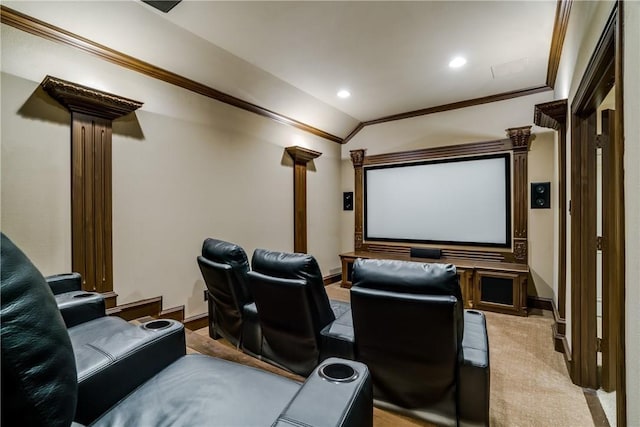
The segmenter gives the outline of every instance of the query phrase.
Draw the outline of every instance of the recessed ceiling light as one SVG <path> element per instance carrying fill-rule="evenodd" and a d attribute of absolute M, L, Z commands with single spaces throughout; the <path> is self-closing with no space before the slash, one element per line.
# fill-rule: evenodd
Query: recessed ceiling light
<path fill-rule="evenodd" d="M 340 98 L 345 99 L 350 97 L 351 95 L 351 94 L 348 90 L 344 89 L 337 91 L 337 96 Z"/>
<path fill-rule="evenodd" d="M 449 67 L 454 68 L 458 68 L 466 64 L 467 60 L 463 57 L 459 56 L 454 58 L 449 62 Z"/>

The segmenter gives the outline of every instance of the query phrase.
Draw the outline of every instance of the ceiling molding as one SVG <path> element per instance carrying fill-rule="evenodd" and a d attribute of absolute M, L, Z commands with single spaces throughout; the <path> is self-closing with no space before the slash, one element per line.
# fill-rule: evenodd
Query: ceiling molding
<path fill-rule="evenodd" d="M 556 13 L 548 62 L 546 83 L 549 87 L 554 88 L 560 61 L 564 41 L 568 25 L 572 0 L 558 0 L 557 3 Z"/>
<path fill-rule="evenodd" d="M 548 86 L 544 85 L 536 87 L 518 90 L 467 100 L 442 105 L 388 116 L 368 121 L 362 122 L 344 139 L 343 143 L 347 142 L 351 139 L 365 127 L 367 126 L 405 119 L 436 113 L 442 112 L 474 106 L 525 96 L 548 91 L 553 89 Z"/>
<path fill-rule="evenodd" d="M 127 55 L 55 26 L 16 11 L 0 4 L 0 15 L 2 23 L 37 36 L 73 47 L 112 63 L 148 76 L 183 88 L 224 103 L 259 115 L 337 143 L 342 143 L 342 138 L 265 108 L 225 93 L 187 78 Z"/>

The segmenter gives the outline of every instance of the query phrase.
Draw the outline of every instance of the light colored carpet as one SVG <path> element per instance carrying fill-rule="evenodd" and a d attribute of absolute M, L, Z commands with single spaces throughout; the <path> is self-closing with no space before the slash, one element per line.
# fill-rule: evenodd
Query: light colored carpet
<path fill-rule="evenodd" d="M 489 337 L 491 372 L 491 392 L 490 411 L 491 425 L 495 427 L 543 427 L 550 426 L 573 427 L 592 427 L 594 423 L 581 388 L 573 385 L 567 373 L 562 354 L 554 351 L 551 333 L 552 318 L 546 312 L 534 310 L 529 317 L 522 317 L 486 312 Z M 263 369 L 295 379 L 301 378 L 237 351 L 224 340 L 213 341 L 208 336 L 208 330 L 204 328 L 187 335 L 187 345 L 194 351 L 212 355 Z M 376 408 L 374 412 L 374 426 L 381 427 L 429 426 L 430 424 Z M 327 292 L 332 299 L 349 301 L 349 291 L 335 284 L 327 287 Z"/>

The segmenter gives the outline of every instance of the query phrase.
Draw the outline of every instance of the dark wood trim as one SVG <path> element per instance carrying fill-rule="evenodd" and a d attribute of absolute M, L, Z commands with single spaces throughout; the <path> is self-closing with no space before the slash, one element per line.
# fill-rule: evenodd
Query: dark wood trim
<path fill-rule="evenodd" d="M 105 306 L 107 309 L 110 308 L 117 306 L 117 300 L 118 294 L 112 291 L 108 291 L 103 293 L 102 294 L 105 300 Z"/>
<path fill-rule="evenodd" d="M 571 150 L 572 249 L 571 254 L 572 360 L 570 375 L 573 382 L 584 387 L 598 388 L 596 352 L 596 248 L 595 154 L 596 136 L 596 110 L 616 82 L 616 76 L 622 80 L 618 68 L 621 61 L 619 47 L 618 5 L 615 5 L 582 77 L 571 106 L 572 119 Z M 620 295 L 624 286 L 624 214 L 623 143 L 622 138 L 617 131 L 611 147 L 617 147 L 611 153 L 611 179 L 608 188 L 603 188 L 603 194 L 611 192 L 613 203 L 603 204 L 603 208 L 611 211 L 612 221 L 617 222 L 617 230 L 606 243 L 616 255 L 613 265 L 609 265 L 610 275 L 616 279 L 605 278 L 614 288 L 614 294 Z M 618 310 L 613 320 L 618 331 L 624 330 L 624 298 L 615 303 Z M 625 425 L 625 414 L 618 414 L 620 425 Z M 620 359 L 624 365 L 624 347 L 619 345 L 618 350 L 623 354 Z M 624 385 L 620 394 L 625 397 Z M 621 123 L 616 121 L 616 131 Z"/>
<path fill-rule="evenodd" d="M 567 217 L 566 178 L 567 169 L 566 164 L 566 141 L 567 131 L 566 122 L 568 110 L 568 106 L 567 99 L 564 99 L 535 105 L 534 114 L 534 123 L 539 126 L 555 129 L 558 133 L 558 144 L 557 161 L 559 173 L 558 174 L 558 199 L 559 225 L 558 270 L 557 274 L 558 290 L 557 298 L 558 304 L 558 314 L 556 322 L 556 329 L 562 329 L 562 335 L 564 336 L 566 305 L 566 256 L 567 238 L 566 231 Z"/>
<path fill-rule="evenodd" d="M 323 153 L 297 146 L 286 147 L 285 150 L 291 157 L 294 161 L 294 252 L 303 253 L 307 253 L 307 190 L 306 185 L 307 163 L 320 156 Z"/>
<path fill-rule="evenodd" d="M 112 136 L 111 120 L 96 116 L 72 111 L 71 118 L 71 205 L 72 247 L 72 269 L 82 275 L 83 289 L 88 291 L 107 292 L 113 290 L 112 222 L 112 155 Z"/>
<path fill-rule="evenodd" d="M 342 144 L 346 144 L 347 143 L 354 137 L 366 126 L 364 122 L 360 122 L 352 132 L 351 132 L 343 139 Z"/>
<path fill-rule="evenodd" d="M 341 281 L 342 274 L 341 273 L 337 273 L 335 274 L 334 274 L 323 277 L 323 281 L 325 287 L 331 284 L 336 283 Z"/>
<path fill-rule="evenodd" d="M 395 152 L 368 156 L 364 157 L 363 165 L 368 166 L 396 163 L 406 163 L 437 158 L 463 156 L 481 154 L 488 154 L 511 150 L 512 146 L 511 140 L 507 138 L 502 140 L 488 141 L 474 143 L 453 145 L 448 146 L 428 148 L 399 152 Z"/>
<path fill-rule="evenodd" d="M 128 321 L 147 316 L 157 317 L 160 313 L 162 309 L 162 296 L 150 298 L 137 301 L 130 303 L 120 305 L 113 308 L 107 309 L 106 314 L 111 316 L 112 315 L 120 317 Z"/>
<path fill-rule="evenodd" d="M 70 111 L 101 117 L 111 120 L 124 116 L 140 108 L 144 103 L 137 101 L 122 97 L 47 75 L 41 84 L 42 88 L 53 98 L 68 109 Z"/>
<path fill-rule="evenodd" d="M 626 366 L 626 358 L 625 289 L 627 285 L 625 273 L 625 222 L 624 199 L 624 165 L 623 161 L 624 149 L 624 43 L 624 13 L 625 1 L 618 0 L 617 4 L 615 50 L 615 106 L 616 110 L 614 127 L 615 131 L 615 136 L 611 142 L 611 149 L 610 154 L 612 159 L 610 187 L 612 204 L 609 208 L 613 223 L 609 238 L 609 244 L 612 249 L 612 263 L 611 267 L 612 275 L 609 279 L 613 285 L 611 310 L 614 314 L 618 332 L 618 345 L 616 363 L 616 426 L 621 427 L 627 427 Z"/>
<path fill-rule="evenodd" d="M 203 313 L 201 314 L 194 315 L 184 319 L 183 323 L 186 329 L 193 331 L 204 328 L 208 326 L 208 313 Z"/>
<path fill-rule="evenodd" d="M 547 71 L 546 85 L 554 89 L 563 46 L 563 45 L 569 21 L 570 12 L 572 4 L 572 0 L 558 0 L 557 5 L 553 32 L 549 55 Z"/>
<path fill-rule="evenodd" d="M 363 205 L 364 201 L 363 196 L 363 166 L 365 158 L 366 149 L 350 150 L 350 156 L 354 169 L 354 250 L 366 250 L 366 246 L 363 245 L 363 236 L 364 232 L 363 223 Z"/>
<path fill-rule="evenodd" d="M 549 298 L 542 297 L 529 295 L 527 298 L 527 307 L 532 308 L 554 312 L 554 308 L 553 299 Z"/>
<path fill-rule="evenodd" d="M 436 113 L 469 107 L 526 96 L 548 91 L 553 90 L 550 86 L 543 85 L 530 88 L 521 89 L 482 97 L 421 109 L 408 112 L 391 115 L 368 121 L 362 123 L 363 127 L 387 122 L 400 120 Z"/>
<path fill-rule="evenodd" d="M 182 322 L 184 319 L 184 305 L 178 306 L 162 310 L 157 317 L 164 319 L 171 319 Z"/>
<path fill-rule="evenodd" d="M 596 390 L 584 388 L 583 393 L 588 407 L 594 423 L 594 427 L 610 427 L 610 425 L 597 394 Z"/>
<path fill-rule="evenodd" d="M 0 9 L 2 23 L 37 36 L 73 47 L 117 65 L 202 95 L 232 106 L 298 129 L 337 143 L 342 143 L 342 138 L 273 111 L 225 93 L 210 87 L 120 52 L 55 26 L 16 11 L 1 4 Z"/>

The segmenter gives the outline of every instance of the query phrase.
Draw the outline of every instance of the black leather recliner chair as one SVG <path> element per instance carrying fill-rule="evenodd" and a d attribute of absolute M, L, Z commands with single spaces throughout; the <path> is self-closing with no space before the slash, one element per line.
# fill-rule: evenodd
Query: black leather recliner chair
<path fill-rule="evenodd" d="M 68 328 L 103 316 L 105 315 L 105 303 L 104 298 L 101 294 L 94 292 L 87 292 L 82 290 L 82 276 L 78 273 L 66 273 L 50 276 L 45 278 L 55 297 L 59 309 Z"/>
<path fill-rule="evenodd" d="M 114 406 L 91 425 L 98 426 L 158 426 L 162 425 L 183 426 L 209 425 L 214 426 L 372 426 L 372 402 L 370 378 L 366 366 L 360 363 L 336 359 L 328 360 L 302 384 L 259 370 L 201 355 L 189 355 L 180 357 Z M 0 297 L 2 386 L 1 419 L 2 426 L 68 426 L 72 424 L 79 396 L 74 349 L 54 297 L 44 278 L 19 249 L 2 233 L 1 246 Z M 139 360 L 138 365 L 114 374 L 108 383 L 92 397 L 119 387 L 126 376 L 137 376 L 151 360 Z M 183 344 L 179 351 L 183 356 L 186 350 Z M 152 356 L 161 356 L 159 351 Z"/>
<path fill-rule="evenodd" d="M 256 309 L 247 281 L 247 274 L 250 269 L 248 260 L 244 250 L 238 245 L 223 241 L 209 238 L 204 241 L 202 249 L 202 255 L 197 257 L 197 261 L 206 285 L 208 294 L 209 336 L 215 339 L 222 336 L 237 347 L 243 346 L 249 353 L 258 354 L 261 338 Z"/>
<path fill-rule="evenodd" d="M 350 303 L 328 300 L 320 269 L 314 257 L 306 254 L 280 252 L 256 249 L 252 258 L 252 270 L 248 274 L 250 287 L 255 299 L 263 337 L 260 355 L 262 359 L 300 375 L 307 376 L 324 358 L 333 355 L 322 347 L 322 330 L 330 326 L 334 320 L 350 310 Z"/>
<path fill-rule="evenodd" d="M 368 365 L 372 375 L 376 405 L 415 416 L 440 425 L 489 426 L 489 364 L 488 339 L 484 314 L 474 310 L 464 310 L 455 265 L 429 264 L 399 261 L 358 259 L 354 264 L 351 300 L 355 347 L 355 359 Z"/>

